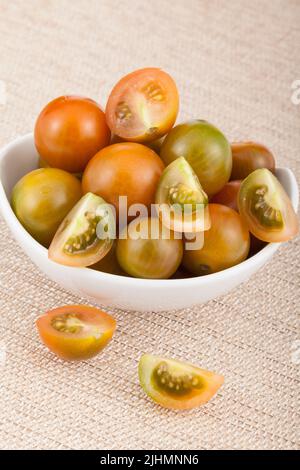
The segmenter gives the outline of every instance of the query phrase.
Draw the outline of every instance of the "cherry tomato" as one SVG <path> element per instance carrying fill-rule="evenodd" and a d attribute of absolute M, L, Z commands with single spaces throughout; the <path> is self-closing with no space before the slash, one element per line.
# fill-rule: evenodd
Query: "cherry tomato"
<path fill-rule="evenodd" d="M 125 142 L 108 146 L 95 155 L 89 163 L 83 175 L 82 183 L 83 193 L 92 192 L 104 198 L 108 203 L 113 204 L 118 212 L 120 196 L 127 196 L 127 200 L 128 208 L 135 203 L 139 204 L 143 204 L 148 207 L 154 202 L 156 188 L 160 177 L 164 167 L 163 163 L 156 153 L 147 147 L 141 144 Z"/>
<path fill-rule="evenodd" d="M 297 216 L 293 208 L 290 200 L 284 189 L 276 177 L 267 169 L 258 169 L 253 172 L 243 181 L 240 189 L 238 202 L 240 214 L 254 236 L 263 241 L 268 242 L 279 242 L 286 241 L 294 237 L 298 233 L 299 227 Z"/>
<path fill-rule="evenodd" d="M 102 148 L 109 144 L 110 140 L 110 131 L 106 123 L 105 116 L 103 112 L 96 102 L 87 98 L 72 96 L 62 96 L 50 102 L 41 112 L 36 122 L 34 134 L 36 147 L 41 157 L 45 161 L 52 167 L 63 169 L 72 173 L 81 173 L 90 159 Z"/>
<path fill-rule="evenodd" d="M 76 177 L 62 170 L 51 168 L 44 168 L 35 170 L 27 174 L 19 180 L 13 189 L 11 203 L 14 211 L 17 217 L 26 230 L 40 243 L 48 247 L 54 235 L 60 224 L 66 215 L 81 197 L 81 187 L 80 183 Z"/>
<path fill-rule="evenodd" d="M 273 155 L 269 149 L 263 145 L 255 142 L 235 142 L 231 144 L 232 152 L 232 167 L 231 180 L 237 180 L 246 178 L 250 173 L 259 168 L 266 168 L 272 171 L 276 170 L 275 169 L 275 160 Z"/>
<path fill-rule="evenodd" d="M 115 331 L 116 325 L 116 321 L 108 314 L 97 308 L 83 305 L 67 305 L 50 311 L 38 318 L 36 322 L 39 334 L 43 342 L 51 351 L 64 360 L 81 360 L 88 359 L 98 354 L 110 341 Z"/>
<path fill-rule="evenodd" d="M 215 204 L 209 204 L 209 209 L 211 220 L 211 227 L 208 231 L 204 232 L 204 243 L 202 248 L 195 250 L 185 250 L 183 258 L 183 265 L 189 271 L 197 275 L 209 274 L 220 271 L 233 266 L 241 262 L 247 258 L 250 246 L 250 238 L 248 230 L 237 212 L 230 208 L 223 205 Z"/>
<path fill-rule="evenodd" d="M 140 142 L 147 142 L 155 140 L 168 132 L 173 126 L 177 116 L 179 104 L 179 98 L 177 89 L 174 81 L 169 75 L 160 69 L 156 68 L 145 68 L 129 74 L 122 78 L 114 87 L 109 97 L 106 108 L 106 114 L 107 122 L 112 132 L 125 140 Z"/>
<path fill-rule="evenodd" d="M 138 368 L 140 384 L 148 396 L 157 403 L 164 407 L 172 409 L 190 409 L 201 406 L 206 403 L 213 397 L 224 382 L 224 377 L 213 372 L 205 370 L 191 364 L 176 360 L 149 354 L 144 354 L 140 360 Z"/>
<path fill-rule="evenodd" d="M 49 259 L 58 263 L 70 266 L 76 266 L 80 267 L 94 264 L 104 257 L 112 247 L 115 233 L 115 220 L 111 209 L 105 201 L 100 197 L 91 193 L 87 193 L 75 206 L 68 214 L 59 227 L 53 239 L 48 252 Z"/>
<path fill-rule="evenodd" d="M 236 181 L 231 181 L 225 184 L 225 186 L 218 193 L 213 196 L 210 202 L 213 203 L 222 204 L 231 208 L 237 211 L 238 213 L 238 195 L 239 191 L 242 181 L 240 180 L 234 180 Z"/>
<path fill-rule="evenodd" d="M 210 221 L 208 209 L 208 197 L 204 192 L 195 173 L 185 158 L 180 157 L 167 166 L 163 172 L 157 188 L 155 200 L 161 221 L 166 227 L 179 232 L 188 232 L 193 233 L 209 229 L 210 225 Z"/>
<path fill-rule="evenodd" d="M 175 126 L 166 137 L 161 147 L 160 155 L 167 166 L 169 164 L 178 157 L 185 157 L 195 172 L 205 192 L 210 197 L 220 191 L 230 178 L 232 163 L 231 147 L 224 135 L 217 128 L 205 121 L 201 120 L 194 120 Z"/>
<path fill-rule="evenodd" d="M 125 272 L 134 277 L 154 279 L 166 279 L 170 277 L 175 273 L 181 262 L 183 251 L 183 244 L 181 239 L 175 239 L 173 233 L 168 230 L 161 224 L 157 218 L 135 218 L 128 226 L 117 241 L 117 250 L 116 252 L 118 261 L 121 267 Z"/>

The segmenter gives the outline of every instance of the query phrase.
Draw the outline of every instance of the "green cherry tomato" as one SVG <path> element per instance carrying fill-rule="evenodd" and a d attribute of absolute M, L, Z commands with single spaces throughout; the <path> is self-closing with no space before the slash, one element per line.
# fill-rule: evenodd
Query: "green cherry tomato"
<path fill-rule="evenodd" d="M 63 219 L 81 197 L 81 185 L 79 181 L 76 177 L 65 171 L 59 169 L 49 168 L 42 168 L 30 172 L 20 179 L 13 189 L 11 201 L 13 209 L 17 217 L 26 230 L 40 243 L 48 247 L 54 235 Z"/>
<path fill-rule="evenodd" d="M 128 274 L 134 277 L 140 278 L 159 279 L 166 279 L 172 276 L 176 271 L 181 263 L 183 252 L 183 243 L 181 239 L 175 239 L 173 233 L 163 226 L 157 218 L 145 218 L 134 219 L 126 228 L 118 240 L 116 252 L 118 261 L 122 269 Z"/>
<path fill-rule="evenodd" d="M 203 120 L 194 120 L 175 126 L 166 137 L 162 145 L 160 153 L 161 157 L 167 166 L 178 157 L 185 157 L 197 175 L 203 189 L 207 194 L 210 197 L 220 191 L 230 178 L 232 166 L 232 158 L 231 147 L 225 136 L 214 126 Z"/>

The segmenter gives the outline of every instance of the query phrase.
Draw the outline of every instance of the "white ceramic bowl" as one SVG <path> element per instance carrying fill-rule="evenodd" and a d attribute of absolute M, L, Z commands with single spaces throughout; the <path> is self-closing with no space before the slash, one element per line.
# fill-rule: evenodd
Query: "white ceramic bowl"
<path fill-rule="evenodd" d="M 205 302 L 226 293 L 245 281 L 270 259 L 281 244 L 269 244 L 257 254 L 236 266 L 217 273 L 200 277 L 181 279 L 159 280 L 148 280 L 125 277 L 104 273 L 86 268 L 74 268 L 56 264 L 48 259 L 47 250 L 32 238 L 21 225 L 15 216 L 9 203 L 11 191 L 16 182 L 24 175 L 37 167 L 38 156 L 31 133 L 14 141 L 0 151 L 0 206 L 4 217 L 14 237 L 24 251 L 38 267 L 51 279 L 72 292 L 103 305 L 132 310 L 155 311 L 178 309 Z M 289 168 L 277 169 L 277 176 L 285 188 L 292 201 L 293 206 L 297 210 L 298 202 L 298 189 L 295 177 Z M 61 303 L 58 297 L 57 304 Z"/>

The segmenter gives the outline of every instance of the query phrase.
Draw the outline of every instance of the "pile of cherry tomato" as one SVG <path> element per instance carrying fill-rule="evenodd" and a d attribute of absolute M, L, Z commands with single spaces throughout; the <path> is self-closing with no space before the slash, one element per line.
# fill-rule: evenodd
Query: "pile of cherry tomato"
<path fill-rule="evenodd" d="M 175 82 L 168 74 L 158 68 L 148 68 L 129 73 L 116 84 L 108 99 L 105 112 L 91 99 L 74 96 L 63 96 L 49 103 L 41 112 L 36 121 L 34 135 L 36 148 L 40 157 L 40 168 L 24 176 L 15 186 L 12 193 L 12 206 L 19 220 L 34 238 L 49 249 L 49 259 L 70 266 L 87 266 L 114 274 L 157 279 L 195 275 L 207 275 L 238 264 L 257 251 L 268 242 L 280 242 L 292 238 L 298 231 L 297 218 L 289 199 L 275 175 L 275 162 L 273 154 L 263 145 L 253 142 L 230 143 L 220 130 L 208 122 L 196 119 L 174 126 L 179 106 L 179 97 Z M 202 234 L 202 242 L 197 249 L 186 249 L 186 238 Z M 129 213 L 124 225 L 120 224 L 121 200 L 125 197 Z M 145 215 L 133 209 L 140 205 L 149 210 Z M 153 238 L 151 229 L 154 225 L 159 235 Z M 155 214 L 150 209 L 153 204 L 160 208 Z M 185 207 L 189 207 L 188 217 L 183 217 Z M 99 237 L 98 226 L 107 235 Z M 144 235 L 134 238 L 130 234 L 140 232 Z"/>
<path fill-rule="evenodd" d="M 268 148 L 255 142 L 230 143 L 220 130 L 208 122 L 196 119 L 174 126 L 179 109 L 179 98 L 176 84 L 168 74 L 158 68 L 146 68 L 127 75 L 116 84 L 108 99 L 105 112 L 91 99 L 74 96 L 63 96 L 49 103 L 41 112 L 35 124 L 34 136 L 40 167 L 21 178 L 12 190 L 12 207 L 20 222 L 35 239 L 47 248 L 50 260 L 70 266 L 86 266 L 112 274 L 161 279 L 211 274 L 238 264 L 261 249 L 266 243 L 286 241 L 295 236 L 298 230 L 297 218 L 287 194 L 275 175 L 275 158 Z M 58 308 L 38 318 L 37 325 L 41 338 L 52 351 L 65 360 L 87 359 L 97 354 L 111 340 L 117 324 L 110 315 L 95 308 L 75 305 Z M 223 383 L 223 377 L 188 364 L 147 354 L 139 362 L 139 382 L 151 398 L 165 406 L 173 408 L 192 408 L 208 401 Z M 187 241 L 200 235 L 203 243 L 196 249 L 187 249 Z M 119 217 L 123 210 L 122 199 L 125 195 L 129 211 L 124 224 Z M 151 208 L 154 203 L 156 212 L 142 215 L 138 207 Z M 99 236 L 99 225 L 104 236 Z"/>

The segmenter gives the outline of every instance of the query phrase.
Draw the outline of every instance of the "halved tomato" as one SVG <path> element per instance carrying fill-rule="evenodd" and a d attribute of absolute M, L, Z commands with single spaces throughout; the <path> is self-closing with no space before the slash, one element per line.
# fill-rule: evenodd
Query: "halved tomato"
<path fill-rule="evenodd" d="M 179 157 L 165 168 L 159 181 L 156 193 L 155 202 L 157 206 L 157 210 L 162 223 L 168 228 L 175 231 L 193 233 L 210 229 L 210 219 L 208 209 L 208 198 L 192 168 L 184 157 Z"/>
<path fill-rule="evenodd" d="M 112 247 L 115 235 L 115 220 L 112 207 L 108 204 L 100 197 L 91 193 L 86 193 L 80 200 L 62 222 L 55 235 L 49 248 L 48 255 L 50 259 L 58 263 L 70 266 L 88 266 L 96 263 L 105 256 Z"/>
<path fill-rule="evenodd" d="M 63 359 L 68 360 L 81 360 L 88 359 L 98 354 L 108 343 L 111 339 L 115 331 L 116 326 L 116 322 L 113 317 L 97 308 L 84 305 L 68 305 L 49 311 L 37 319 L 36 324 L 41 338 L 43 342 L 50 350 Z"/>
<path fill-rule="evenodd" d="M 253 172 L 243 181 L 240 189 L 238 202 L 240 214 L 252 234 L 259 239 L 266 242 L 281 242 L 286 241 L 292 238 L 298 233 L 299 227 L 297 216 L 293 208 L 290 200 L 284 189 L 276 177 L 267 169 L 258 169 Z"/>
<path fill-rule="evenodd" d="M 167 408 L 180 409 L 191 409 L 206 403 L 213 397 L 224 382 L 224 377 L 207 370 L 202 369 L 191 364 L 150 354 L 144 354 L 141 358 L 138 366 L 140 383 L 147 395 L 159 404 Z"/>
<path fill-rule="evenodd" d="M 131 73 L 122 78 L 114 87 L 109 97 L 106 108 L 106 116 L 107 122 L 112 132 L 125 140 L 140 142 L 149 142 L 157 139 L 165 134 L 172 128 L 177 116 L 179 104 L 179 98 L 177 89 L 174 81 L 167 73 L 158 68 L 145 68 Z"/>

